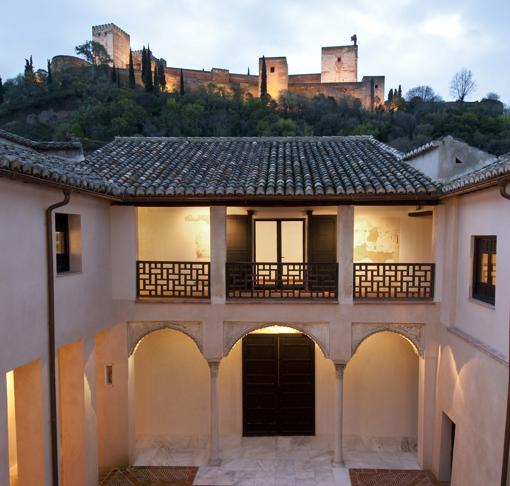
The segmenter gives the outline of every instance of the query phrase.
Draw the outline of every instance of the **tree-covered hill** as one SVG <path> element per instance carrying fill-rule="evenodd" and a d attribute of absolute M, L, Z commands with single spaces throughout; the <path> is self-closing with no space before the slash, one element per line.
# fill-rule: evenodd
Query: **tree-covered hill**
<path fill-rule="evenodd" d="M 403 151 L 407 151 L 428 141 L 446 135 L 451 135 L 489 152 L 499 154 L 510 152 L 510 114 L 498 100 L 488 99 L 472 103 L 460 102 L 424 101 L 418 96 L 406 101 L 395 93 L 383 109 L 372 112 L 363 110 L 358 100 L 347 98 L 338 102 L 323 96 L 309 99 L 291 94 L 284 95 L 278 102 L 266 99 L 262 100 L 236 92 L 231 93 L 213 84 L 201 91 L 187 92 L 185 79 L 177 93 L 170 93 L 154 87 L 151 92 L 139 87 L 131 87 L 127 75 L 104 66 L 71 69 L 57 73 L 38 72 L 34 74 L 27 63 L 25 74 L 0 85 L 0 127 L 30 138 L 42 140 L 64 140 L 79 137 L 89 149 L 111 140 L 116 136 L 264 136 L 372 134 L 378 139 Z"/>

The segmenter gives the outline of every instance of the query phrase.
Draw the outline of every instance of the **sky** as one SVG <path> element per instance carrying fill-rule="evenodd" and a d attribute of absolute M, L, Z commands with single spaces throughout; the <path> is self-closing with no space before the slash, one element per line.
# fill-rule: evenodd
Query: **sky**
<path fill-rule="evenodd" d="M 504 0 L 334 0 L 105 0 L 24 0 L 3 2 L 0 15 L 0 77 L 7 80 L 22 71 L 25 58 L 32 54 L 35 68 L 45 68 L 47 59 L 58 54 L 73 54 L 75 46 L 91 38 L 91 25 L 113 22 L 131 35 L 131 48 L 136 49 L 149 42 L 154 55 L 165 58 L 168 65 L 198 69 L 225 68 L 233 72 L 246 73 L 249 66 L 252 75 L 257 72 L 259 56 L 287 56 L 290 74 L 320 72 L 321 46 L 348 45 L 352 34 L 357 33 L 359 49 L 358 75 L 386 75 L 386 91 L 401 84 L 404 92 L 417 85 L 429 85 L 446 100 L 450 100 L 449 86 L 453 74 L 464 67 L 473 72 L 477 87 L 470 99 L 480 99 L 490 92 L 498 93 L 504 103 L 510 103 L 510 0 Z"/>

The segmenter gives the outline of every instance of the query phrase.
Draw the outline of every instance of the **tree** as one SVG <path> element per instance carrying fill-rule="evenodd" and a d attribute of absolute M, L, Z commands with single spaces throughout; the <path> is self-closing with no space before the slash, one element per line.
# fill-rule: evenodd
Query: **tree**
<path fill-rule="evenodd" d="M 162 92 L 166 91 L 166 81 L 165 68 L 162 61 L 159 61 L 158 64 L 159 64 L 158 73 L 158 83 L 161 90 Z"/>
<path fill-rule="evenodd" d="M 184 81 L 183 71 L 181 68 L 180 73 L 180 88 L 179 90 L 180 96 L 184 96 L 185 92 Z"/>
<path fill-rule="evenodd" d="M 160 88 L 159 81 L 159 71 L 160 67 L 159 62 L 155 62 L 154 68 L 153 79 L 153 87 L 155 92 L 159 92 Z"/>
<path fill-rule="evenodd" d="M 500 100 L 500 95 L 494 92 L 490 92 L 486 94 L 485 99 L 489 100 L 498 101 Z"/>
<path fill-rule="evenodd" d="M 402 98 L 402 89 L 400 84 L 399 83 L 398 90 L 398 97 L 401 98 Z"/>
<path fill-rule="evenodd" d="M 394 96 L 393 88 L 392 90 L 391 88 L 388 94 L 388 101 L 392 101 Z"/>
<path fill-rule="evenodd" d="M 250 74 L 250 69 L 248 66 L 247 73 L 248 77 Z"/>
<path fill-rule="evenodd" d="M 86 41 L 84 44 L 76 46 L 75 49 L 76 54 L 83 57 L 85 60 L 91 64 L 98 65 L 104 65 L 111 64 L 112 60 L 105 48 L 101 43 L 94 41 Z"/>
<path fill-rule="evenodd" d="M 130 48 L 129 61 L 129 66 L 128 70 L 129 72 L 129 87 L 133 90 L 136 86 L 135 76 L 134 69 L 132 51 Z"/>
<path fill-rule="evenodd" d="M 112 84 L 116 84 L 117 82 L 117 70 L 115 65 L 114 63 L 111 72 L 111 80 Z"/>
<path fill-rule="evenodd" d="M 33 67 L 33 60 L 31 55 L 29 59 L 25 59 L 24 76 L 25 80 L 31 82 L 33 82 L 35 78 Z"/>
<path fill-rule="evenodd" d="M 420 98 L 424 102 L 431 102 L 438 101 L 439 97 L 430 86 L 426 85 L 421 85 L 410 89 L 406 95 L 406 101 L 410 101 L 414 98 Z"/>
<path fill-rule="evenodd" d="M 146 46 L 143 46 L 142 53 L 141 72 L 142 83 L 146 86 L 147 82 L 146 83 L 147 63 L 147 53 L 145 47 Z"/>
<path fill-rule="evenodd" d="M 4 90 L 1 76 L 0 79 L 0 103 L 1 105 L 4 101 Z"/>
<path fill-rule="evenodd" d="M 47 61 L 47 78 L 46 80 L 48 85 L 52 84 L 53 81 L 52 76 L 51 63 L 49 59 Z"/>
<path fill-rule="evenodd" d="M 152 53 L 149 45 L 145 52 L 145 67 L 144 82 L 145 90 L 148 92 L 153 92 L 154 90 L 152 71 Z"/>
<path fill-rule="evenodd" d="M 462 103 L 465 99 L 467 97 L 472 94 L 476 87 L 476 83 L 473 76 L 472 71 L 465 68 L 463 68 L 455 74 L 452 79 L 450 85 L 450 93 L 457 101 Z"/>
<path fill-rule="evenodd" d="M 265 56 L 262 57 L 261 75 L 260 96 L 260 98 L 265 100 L 267 97 L 267 69 L 266 65 Z"/>

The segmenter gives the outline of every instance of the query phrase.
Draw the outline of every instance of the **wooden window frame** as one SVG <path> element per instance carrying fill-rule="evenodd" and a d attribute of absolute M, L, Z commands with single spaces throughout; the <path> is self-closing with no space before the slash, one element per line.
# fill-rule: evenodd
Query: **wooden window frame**
<path fill-rule="evenodd" d="M 275 221 L 277 224 L 277 262 L 274 263 L 282 263 L 281 258 L 281 223 L 288 221 L 302 221 L 303 234 L 302 238 L 303 242 L 303 263 L 307 262 L 307 254 L 306 235 L 307 231 L 306 222 L 306 218 L 253 218 L 253 244 L 252 246 L 253 250 L 253 254 L 252 261 L 256 263 L 256 225 L 257 221 Z"/>
<path fill-rule="evenodd" d="M 493 262 L 494 258 L 497 253 L 497 240 L 496 236 L 475 236 L 473 242 L 473 270 L 472 293 L 472 298 L 495 306 L 495 293 L 496 285 L 492 283 L 493 277 L 493 273 L 497 264 Z M 482 280 L 482 254 L 488 254 L 487 271 L 487 283 Z"/>
<path fill-rule="evenodd" d="M 69 223 L 69 215 L 64 213 L 55 213 L 55 241 L 56 263 L 56 269 L 57 273 L 65 273 L 70 272 L 71 268 L 70 238 Z M 62 233 L 62 239 L 61 243 L 63 248 L 63 252 L 58 251 L 59 244 L 58 243 L 58 233 Z"/>

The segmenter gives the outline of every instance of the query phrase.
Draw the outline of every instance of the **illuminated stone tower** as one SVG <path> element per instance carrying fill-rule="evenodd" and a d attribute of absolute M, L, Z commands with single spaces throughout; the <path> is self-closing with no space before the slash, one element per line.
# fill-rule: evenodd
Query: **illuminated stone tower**
<path fill-rule="evenodd" d="M 103 45 L 116 66 L 120 68 L 126 68 L 129 63 L 130 37 L 127 33 L 112 23 L 92 26 L 92 36 L 93 40 Z"/>

